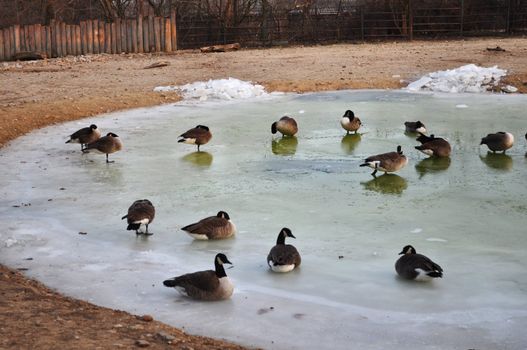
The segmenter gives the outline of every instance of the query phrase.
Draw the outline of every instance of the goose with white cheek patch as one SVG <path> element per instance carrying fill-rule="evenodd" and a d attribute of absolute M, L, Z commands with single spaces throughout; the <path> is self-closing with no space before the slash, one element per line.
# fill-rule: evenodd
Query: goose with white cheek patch
<path fill-rule="evenodd" d="M 193 144 L 197 145 L 198 153 L 200 150 L 200 146 L 208 143 L 212 137 L 212 135 L 208 127 L 203 125 L 197 125 L 196 127 L 187 131 L 179 136 L 181 138 L 177 141 L 180 143 Z"/>
<path fill-rule="evenodd" d="M 451 147 L 448 141 L 442 138 L 437 138 L 432 135 L 428 140 L 424 142 L 419 146 L 415 146 L 415 150 L 416 149 L 429 156 L 440 157 L 449 157 L 451 153 Z M 427 136 L 423 135 L 417 138 L 419 139 Z"/>
<path fill-rule="evenodd" d="M 417 122 L 406 122 L 404 123 L 405 127 L 405 131 L 408 133 L 423 133 L 423 134 L 427 132 L 425 125 L 420 121 L 415 121 Z"/>
<path fill-rule="evenodd" d="M 383 171 L 386 173 L 391 172 L 395 172 L 407 165 L 408 161 L 407 157 L 403 154 L 401 146 L 399 145 L 396 152 L 390 152 L 377 155 L 371 156 L 365 159 L 363 164 L 359 165 L 362 167 L 367 166 L 373 168 L 374 170 L 371 175 L 375 177 L 377 170 Z"/>
<path fill-rule="evenodd" d="M 288 228 L 283 228 L 278 235 L 277 241 L 275 246 L 271 249 L 268 255 L 267 260 L 268 264 L 272 271 L 276 272 L 283 273 L 291 271 L 297 267 L 301 264 L 301 258 L 299 253 L 294 246 L 289 244 L 285 244 L 285 238 L 287 237 L 296 238 Z"/>
<path fill-rule="evenodd" d="M 87 144 L 91 143 L 97 140 L 101 137 L 101 132 L 94 123 L 88 127 L 81 128 L 74 133 L 70 135 L 70 139 L 65 143 L 77 143 L 81 145 L 81 152 L 85 148 Z"/>
<path fill-rule="evenodd" d="M 406 279 L 420 281 L 429 281 L 435 278 L 442 278 L 443 274 L 443 269 L 427 257 L 421 254 L 417 254 L 415 249 L 410 245 L 406 245 L 398 255 L 403 255 L 395 262 L 395 269 L 399 276 Z"/>
<path fill-rule="evenodd" d="M 514 137 L 511 133 L 505 132 L 498 132 L 493 134 L 489 134 L 481 140 L 480 145 L 484 144 L 493 152 L 499 151 L 503 151 L 504 154 L 507 149 L 512 148 L 514 141 Z"/>
<path fill-rule="evenodd" d="M 143 233 L 147 235 L 152 235 L 153 233 L 149 232 L 148 229 L 149 224 L 151 224 L 154 219 L 155 215 L 155 208 L 150 200 L 145 199 L 135 201 L 129 208 L 127 215 L 123 216 L 122 219 L 127 219 L 128 227 L 127 225 L 127 230 L 135 230 L 137 235 L 139 235 Z M 145 226 L 146 229 L 143 231 L 141 226 Z"/>
<path fill-rule="evenodd" d="M 283 116 L 279 121 L 273 123 L 271 128 L 272 134 L 277 134 L 275 133 L 279 132 L 284 136 L 294 136 L 298 131 L 298 126 L 296 121 L 292 118 L 287 116 Z"/>
<path fill-rule="evenodd" d="M 95 141 L 89 144 L 83 149 L 83 153 L 87 153 L 94 152 L 102 154 L 106 154 L 106 163 L 113 163 L 114 161 L 108 161 L 108 155 L 117 152 L 121 150 L 123 146 L 121 141 L 119 137 L 115 133 L 109 132 L 106 136 L 102 137 Z"/>
<path fill-rule="evenodd" d="M 236 231 L 236 227 L 230 219 L 230 216 L 224 211 L 219 211 L 216 216 L 213 216 L 205 218 L 196 223 L 191 224 L 184 227 L 180 230 L 186 231 L 189 235 L 195 239 L 200 240 L 224 239 L 233 236 Z"/>
<path fill-rule="evenodd" d="M 344 115 L 341 119 L 340 123 L 344 130 L 346 130 L 348 135 L 349 134 L 351 130 L 352 131 L 356 134 L 358 130 L 361 126 L 362 125 L 361 120 L 357 117 L 355 115 L 353 111 L 349 110 L 347 110 Z"/>
<path fill-rule="evenodd" d="M 215 256 L 214 265 L 215 263 L 215 270 L 200 271 L 183 275 L 166 280 L 162 283 L 167 287 L 174 287 L 182 294 L 191 298 L 199 300 L 210 301 L 224 300 L 230 298 L 233 293 L 234 287 L 232 283 L 226 274 L 223 264 L 232 264 L 224 254 L 220 253 Z"/>

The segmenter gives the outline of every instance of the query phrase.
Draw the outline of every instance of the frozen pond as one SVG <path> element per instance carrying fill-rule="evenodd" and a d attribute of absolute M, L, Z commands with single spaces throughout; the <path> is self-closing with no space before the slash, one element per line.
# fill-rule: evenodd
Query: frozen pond
<path fill-rule="evenodd" d="M 417 94 L 381 91 L 340 92 L 282 96 L 244 102 L 173 105 L 122 112 L 46 128 L 18 139 L 0 151 L 2 169 L 0 194 L 0 262 L 16 268 L 28 268 L 27 274 L 69 295 L 138 314 L 147 314 L 188 331 L 270 349 L 403 349 L 524 349 L 527 323 L 527 205 L 526 96 Z M 235 267 L 226 271 L 237 287 L 231 300 L 212 303 L 190 301 L 161 284 L 165 278 L 212 267 L 215 252 L 225 252 Z M 393 265 L 403 245 L 410 244 L 445 268 L 445 278 L 427 284 L 405 282 L 396 278 Z M 102 155 L 81 155 L 78 145 L 64 145 L 68 134 L 94 121 L 105 135 L 109 130 L 122 137 L 124 150 L 109 157 L 116 162 L 107 166 Z M 179 228 L 225 209 L 240 231 L 234 239 L 210 242 L 194 241 Z M 270 274 L 265 259 L 282 227 L 289 227 L 298 239 L 289 241 L 302 253 L 302 266 L 288 275 Z M 451 160 L 435 162 L 412 148 L 419 143 L 404 133 L 404 121 L 421 119 L 433 134 L 447 138 L 454 148 Z M 156 218 L 150 228 L 154 236 L 137 238 L 121 219 L 130 204 L 140 198 L 149 198 L 157 208 Z M 365 156 L 394 150 L 401 144 L 410 164 L 396 175 L 371 178 L 371 169 L 358 167 Z M 487 155 L 487 148 L 478 144 L 483 135 L 502 130 L 514 133 L 517 143 L 504 155 Z M 176 136 L 200 123 L 209 126 L 214 136 L 199 155 L 194 146 L 177 144 Z M 298 120 L 300 131 L 296 141 L 273 140 L 269 125 L 287 112 Z M 352 109 L 363 121 L 362 135 L 345 137 L 338 121 L 346 109 Z"/>

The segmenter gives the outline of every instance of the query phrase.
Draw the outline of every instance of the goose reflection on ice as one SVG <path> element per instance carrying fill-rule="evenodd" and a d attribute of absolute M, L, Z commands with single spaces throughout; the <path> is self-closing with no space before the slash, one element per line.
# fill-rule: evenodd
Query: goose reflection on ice
<path fill-rule="evenodd" d="M 182 160 L 190 163 L 197 166 L 208 167 L 212 164 L 213 158 L 212 154 L 202 151 L 195 151 L 197 152 L 190 153 L 181 158 L 183 159 Z"/>
<path fill-rule="evenodd" d="M 361 140 L 361 134 L 357 133 L 353 133 L 355 134 L 348 134 L 344 135 L 341 141 L 341 147 L 343 151 L 347 154 L 353 154 L 353 152 Z"/>
<path fill-rule="evenodd" d="M 450 157 L 433 157 L 433 156 L 422 160 L 414 166 L 416 170 L 419 174 L 419 178 L 421 178 L 427 173 L 435 173 L 444 171 L 448 169 L 451 163 Z"/>
<path fill-rule="evenodd" d="M 400 176 L 395 174 L 384 174 L 369 181 L 360 183 L 368 190 L 369 190 L 385 194 L 401 194 L 408 187 L 407 180 Z"/>
<path fill-rule="evenodd" d="M 480 155 L 480 159 L 490 168 L 495 169 L 507 171 L 511 170 L 513 166 L 513 161 L 512 157 L 506 154 L 502 153 L 495 153 L 488 151 L 484 157 Z"/>
<path fill-rule="evenodd" d="M 298 139 L 294 136 L 285 136 L 279 139 L 272 139 L 272 150 L 273 154 L 280 155 L 294 155 L 296 152 L 298 144 Z"/>

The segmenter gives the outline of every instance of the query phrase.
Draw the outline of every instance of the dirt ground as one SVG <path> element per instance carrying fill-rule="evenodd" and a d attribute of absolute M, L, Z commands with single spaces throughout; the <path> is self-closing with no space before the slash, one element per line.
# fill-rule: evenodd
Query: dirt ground
<path fill-rule="evenodd" d="M 156 93 L 151 90 L 157 85 L 178 85 L 195 81 L 230 77 L 261 83 L 269 91 L 294 91 L 298 92 L 363 88 L 399 88 L 429 72 L 454 68 L 471 63 L 483 66 L 497 66 L 509 71 L 505 82 L 518 88 L 522 93 L 527 93 L 527 38 L 486 38 L 479 39 L 444 41 L 426 41 L 354 44 L 245 50 L 235 52 L 202 54 L 198 51 L 182 51 L 172 54 L 97 55 L 81 57 L 71 57 L 34 62 L 18 62 L 0 63 L 0 146 L 36 128 L 111 111 L 137 107 L 142 107 L 177 101 L 180 97 L 175 93 Z M 216 340 L 188 335 L 172 327 L 122 312 L 96 306 L 55 293 L 36 281 L 28 280 L 19 272 L 0 266 L 0 349 L 51 349 L 64 348 L 87 349 L 131 348 L 135 347 L 193 349 L 235 349 L 240 347 Z M 161 68 L 143 69 L 146 65 L 165 60 L 169 65 Z M 506 51 L 488 51 L 498 45 Z M 64 139 L 68 135 L 56 135 Z"/>

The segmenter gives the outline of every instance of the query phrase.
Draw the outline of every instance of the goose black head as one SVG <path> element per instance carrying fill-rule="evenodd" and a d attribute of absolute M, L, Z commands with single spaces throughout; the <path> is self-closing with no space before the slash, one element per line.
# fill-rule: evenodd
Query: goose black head
<path fill-rule="evenodd" d="M 90 127 L 90 129 L 94 130 L 98 128 L 97 127 L 95 124 L 91 124 Z"/>
<path fill-rule="evenodd" d="M 232 264 L 228 259 L 225 254 L 221 253 L 218 253 L 215 258 L 215 262 L 220 265 L 227 264 Z"/>
<path fill-rule="evenodd" d="M 346 110 L 344 116 L 345 117 L 347 117 L 350 121 L 354 119 L 355 117 L 354 112 L 350 110 Z"/>
<path fill-rule="evenodd" d="M 118 137 L 118 135 L 114 133 L 110 132 L 105 136 Z"/>
<path fill-rule="evenodd" d="M 285 227 L 281 230 L 280 234 L 284 236 L 282 237 L 289 237 L 297 239 L 296 238 L 295 236 L 294 236 L 289 228 L 285 228 Z"/>
<path fill-rule="evenodd" d="M 217 214 L 218 219 L 219 218 L 223 218 L 227 220 L 230 220 L 230 217 L 227 212 L 223 211 L 219 211 Z"/>
<path fill-rule="evenodd" d="M 402 149 L 402 148 L 399 144 L 397 147 L 397 152 L 400 156 L 401 155 L 403 154 Z"/>
<path fill-rule="evenodd" d="M 414 247 L 410 245 L 406 245 L 399 254 L 400 255 L 412 254 L 416 254 L 416 251 Z"/>
<path fill-rule="evenodd" d="M 415 125 L 416 129 L 417 128 L 425 127 L 425 126 L 421 121 L 417 121 Z"/>
<path fill-rule="evenodd" d="M 209 131 L 209 128 L 207 126 L 201 125 L 197 125 L 196 128 L 198 129 L 202 129 L 208 131 Z"/>

